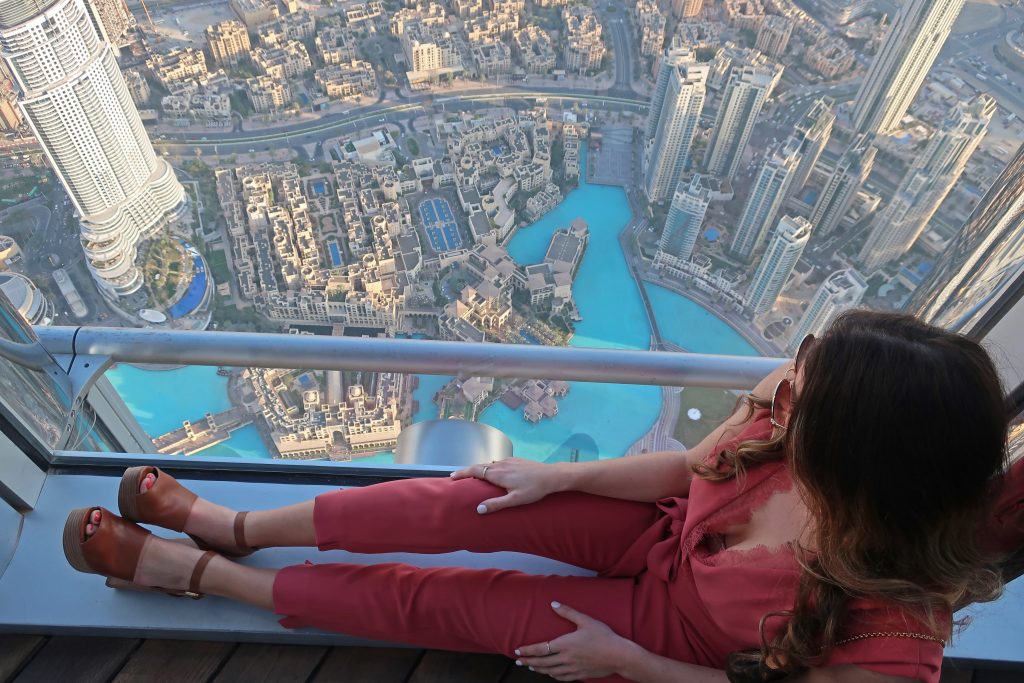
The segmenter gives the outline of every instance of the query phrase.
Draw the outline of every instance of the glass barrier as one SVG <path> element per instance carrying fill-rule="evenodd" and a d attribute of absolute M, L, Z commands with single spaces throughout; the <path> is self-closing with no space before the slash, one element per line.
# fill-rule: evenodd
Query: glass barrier
<path fill-rule="evenodd" d="M 576 382 L 339 371 L 137 366 L 121 364 L 108 371 L 107 376 L 142 427 L 154 440 L 155 449 L 165 454 L 252 459 L 325 460 L 366 465 L 394 463 L 396 442 L 403 428 L 429 420 L 473 420 L 492 426 L 510 438 L 514 455 L 546 462 L 598 459 L 695 445 L 733 411 L 739 393 L 720 389 L 666 387 Z"/>

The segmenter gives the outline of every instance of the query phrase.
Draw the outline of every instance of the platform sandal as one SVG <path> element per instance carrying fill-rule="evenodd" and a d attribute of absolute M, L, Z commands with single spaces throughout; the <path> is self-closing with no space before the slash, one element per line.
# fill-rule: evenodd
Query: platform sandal
<path fill-rule="evenodd" d="M 181 485 L 174 477 L 154 466 L 138 466 L 127 469 L 121 479 L 118 495 L 118 505 L 120 513 L 124 518 L 140 523 L 153 525 L 183 533 L 187 519 L 198 496 Z M 217 545 L 193 534 L 188 534 L 200 549 L 216 551 L 224 556 L 234 558 L 246 556 L 258 549 L 245 543 L 244 522 L 247 512 L 238 512 L 233 523 L 235 546 Z M 156 478 L 153 486 L 144 493 L 140 493 L 140 486 L 145 477 L 152 472 Z"/>
<path fill-rule="evenodd" d="M 218 553 L 211 551 L 205 552 L 197 562 L 192 572 L 187 590 L 171 589 L 136 584 L 134 581 L 142 551 L 151 532 L 114 514 L 103 507 L 95 506 L 72 510 L 66 521 L 63 536 L 63 549 L 69 564 L 80 572 L 98 574 L 107 577 L 107 585 L 115 588 L 139 591 L 156 592 L 176 597 L 188 597 L 196 599 L 203 597 L 199 589 L 202 576 L 208 564 Z M 101 514 L 101 521 L 92 536 L 86 536 L 86 529 L 93 512 L 98 510 Z"/>

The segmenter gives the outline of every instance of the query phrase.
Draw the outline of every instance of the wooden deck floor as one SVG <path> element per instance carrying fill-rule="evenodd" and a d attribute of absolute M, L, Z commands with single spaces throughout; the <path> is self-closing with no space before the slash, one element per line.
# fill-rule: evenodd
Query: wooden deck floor
<path fill-rule="evenodd" d="M 179 683 L 328 683 L 539 683 L 554 680 L 516 666 L 506 657 L 408 649 L 330 647 L 99 637 L 45 636 L 0 634 L 0 683 L 138 683 L 142 682 Z M 1020 683 L 1024 678 L 1021 671 L 969 670 L 946 669 L 940 683 Z"/>
<path fill-rule="evenodd" d="M 538 683 L 553 680 L 519 667 L 505 657 L 407 649 L 328 647 L 97 637 L 55 637 L 0 634 L 0 682 L 35 683 L 133 683 L 155 681 L 163 683 L 251 683 L 328 682 L 363 683 Z"/>

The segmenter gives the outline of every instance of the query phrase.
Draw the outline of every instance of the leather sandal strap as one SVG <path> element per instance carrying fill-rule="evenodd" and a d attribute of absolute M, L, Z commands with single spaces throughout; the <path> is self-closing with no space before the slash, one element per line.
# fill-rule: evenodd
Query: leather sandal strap
<path fill-rule="evenodd" d="M 218 556 L 218 553 L 211 551 L 206 551 L 197 562 L 192 573 L 189 584 L 189 592 L 197 596 L 201 595 L 200 586 L 201 578 L 207 565 L 213 558 Z"/>
<path fill-rule="evenodd" d="M 248 550 L 249 546 L 246 542 L 245 537 L 244 522 L 248 512 L 238 512 L 234 521 L 234 536 L 236 545 L 239 550 Z"/>

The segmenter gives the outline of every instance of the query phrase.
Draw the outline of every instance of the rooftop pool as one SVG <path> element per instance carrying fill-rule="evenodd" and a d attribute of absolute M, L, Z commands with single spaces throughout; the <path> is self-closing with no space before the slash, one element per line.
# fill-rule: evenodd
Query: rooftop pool
<path fill-rule="evenodd" d="M 552 233 L 580 216 L 588 223 L 591 235 L 573 290 L 582 317 L 570 346 L 642 350 L 650 347 L 650 329 L 642 302 L 619 245 L 618 236 L 632 216 L 622 188 L 587 184 L 583 172 L 580 184 L 558 207 L 533 224 L 518 231 L 507 247 L 511 256 L 522 265 L 542 261 Z M 660 413 L 661 397 L 659 387 L 572 382 L 569 394 L 559 401 L 559 415 L 533 424 L 523 420 L 522 413 L 497 402 L 484 411 L 480 420 L 503 431 L 511 438 L 515 455 L 543 461 L 565 460 L 574 448 L 584 457 L 618 457 L 649 430 Z M 189 368 L 157 372 L 122 366 L 106 373 L 151 436 L 178 427 L 183 419 L 197 419 L 205 412 L 228 408 L 226 381 L 212 368 Z M 757 351 L 734 329 L 697 303 L 660 286 L 645 284 L 663 337 L 688 351 L 740 355 L 758 355 Z M 437 418 L 437 409 L 431 398 L 450 377 L 422 375 L 414 395 L 420 404 L 414 422 Z M 219 457 L 219 448 L 244 457 L 268 457 L 262 443 L 255 449 L 248 429 L 259 439 L 254 427 L 247 427 L 219 446 L 201 453 Z M 391 462 L 390 453 L 357 460 L 358 463 Z M 585 170 L 586 152 L 581 159 Z M 195 397 L 205 397 L 201 405 Z"/>

